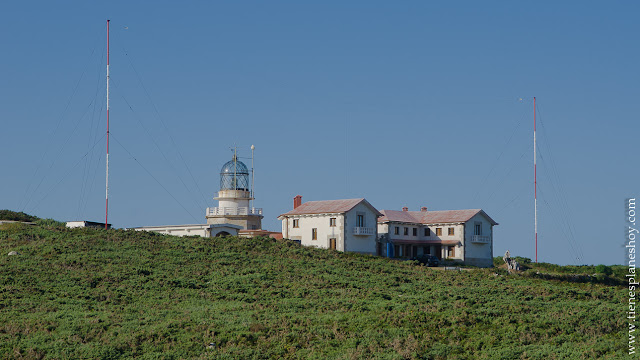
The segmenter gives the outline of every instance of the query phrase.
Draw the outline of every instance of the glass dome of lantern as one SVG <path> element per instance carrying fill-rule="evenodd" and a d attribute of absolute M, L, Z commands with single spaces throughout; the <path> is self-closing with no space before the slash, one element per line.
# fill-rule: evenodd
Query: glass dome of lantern
<path fill-rule="evenodd" d="M 224 164 L 220 173 L 220 190 L 236 190 L 249 191 L 249 171 L 246 165 L 242 162 L 238 160 L 236 155 L 234 153 L 232 160 Z"/>

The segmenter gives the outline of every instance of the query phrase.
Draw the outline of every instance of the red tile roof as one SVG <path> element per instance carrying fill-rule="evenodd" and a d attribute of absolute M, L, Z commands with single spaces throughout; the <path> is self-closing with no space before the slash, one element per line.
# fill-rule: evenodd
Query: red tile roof
<path fill-rule="evenodd" d="M 465 210 L 426 211 L 407 211 L 385 210 L 381 210 L 382 217 L 378 218 L 378 222 L 382 223 L 387 222 L 398 222 L 417 223 L 428 224 L 451 223 L 463 223 L 467 221 L 477 214 L 480 213 L 484 214 L 494 225 L 498 225 L 495 221 L 488 216 L 482 209 L 467 209 Z"/>
<path fill-rule="evenodd" d="M 339 213 L 345 213 L 353 208 L 362 202 L 364 202 L 373 209 L 374 213 L 381 215 L 376 209 L 363 198 L 358 199 L 327 200 L 323 201 L 309 201 L 286 213 L 279 215 L 282 216 L 310 214 Z"/>
<path fill-rule="evenodd" d="M 378 222 L 385 222 L 390 221 L 412 223 L 421 223 L 421 217 L 414 216 L 415 211 L 407 211 L 385 210 L 380 210 L 383 215 L 382 217 L 378 218 Z"/>

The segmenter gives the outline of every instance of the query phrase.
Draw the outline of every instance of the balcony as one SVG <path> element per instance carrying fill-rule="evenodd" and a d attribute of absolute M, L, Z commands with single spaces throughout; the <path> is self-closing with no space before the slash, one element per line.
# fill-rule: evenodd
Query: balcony
<path fill-rule="evenodd" d="M 206 216 L 215 216 L 236 215 L 257 215 L 262 216 L 263 212 L 262 208 L 237 207 L 212 207 L 207 209 Z"/>
<path fill-rule="evenodd" d="M 363 235 L 361 236 L 375 235 L 375 228 L 363 227 L 354 227 L 353 230 L 353 235 Z"/>
<path fill-rule="evenodd" d="M 471 240 L 472 243 L 489 244 L 490 242 L 490 236 L 474 235 L 472 235 Z"/>

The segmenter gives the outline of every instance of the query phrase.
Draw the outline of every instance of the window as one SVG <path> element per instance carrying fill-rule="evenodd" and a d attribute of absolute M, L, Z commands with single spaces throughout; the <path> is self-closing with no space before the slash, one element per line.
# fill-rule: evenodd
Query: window
<path fill-rule="evenodd" d="M 397 225 L 394 230 L 394 234 L 397 235 L 399 235 L 399 228 Z"/>
<path fill-rule="evenodd" d="M 412 250 L 412 246 L 410 245 L 405 245 L 405 248 L 403 252 L 403 256 L 406 257 L 411 257 Z"/>
<path fill-rule="evenodd" d="M 336 218 L 332 218 L 328 219 L 330 220 L 330 227 L 335 227 L 336 225 Z"/>
<path fill-rule="evenodd" d="M 448 235 L 454 235 L 454 228 L 450 227 L 449 229 L 448 227 Z"/>
<path fill-rule="evenodd" d="M 365 227 L 364 215 L 358 214 L 357 217 L 357 227 Z"/>
<path fill-rule="evenodd" d="M 476 223 L 474 229 L 474 235 L 482 235 L 482 224 L 480 223 Z"/>
<path fill-rule="evenodd" d="M 317 240 L 317 228 L 312 228 L 312 240 Z"/>
<path fill-rule="evenodd" d="M 408 227 L 404 227 L 404 235 L 408 235 L 409 234 L 408 229 L 409 231 Z"/>
<path fill-rule="evenodd" d="M 293 219 L 293 228 L 299 228 L 299 219 Z"/>
<path fill-rule="evenodd" d="M 394 245 L 394 257 L 399 257 L 401 256 L 400 251 L 401 247 L 398 245 Z"/>
<path fill-rule="evenodd" d="M 424 254 L 429 255 L 430 255 L 430 253 L 431 247 L 429 246 L 424 246 L 424 251 L 423 249 Z"/>
<path fill-rule="evenodd" d="M 442 236 L 442 228 L 436 228 L 436 236 Z"/>
<path fill-rule="evenodd" d="M 417 236 L 417 228 L 413 228 L 413 236 Z"/>
<path fill-rule="evenodd" d="M 455 257 L 455 246 L 449 246 L 448 249 L 447 257 L 451 258 Z"/>
<path fill-rule="evenodd" d="M 430 228 L 424 228 L 424 236 L 426 237 L 431 235 Z"/>

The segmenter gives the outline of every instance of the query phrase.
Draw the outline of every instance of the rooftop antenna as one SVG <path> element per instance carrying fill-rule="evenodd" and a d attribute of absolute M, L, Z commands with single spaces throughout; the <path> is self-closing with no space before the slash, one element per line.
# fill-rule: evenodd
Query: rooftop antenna
<path fill-rule="evenodd" d="M 535 242 L 535 262 L 538 263 L 538 249 L 537 244 L 538 246 L 537 213 L 537 168 L 536 161 L 537 163 L 536 144 L 536 97 L 533 97 L 534 111 L 534 129 L 533 133 L 534 155 L 534 220 Z"/>
<path fill-rule="evenodd" d="M 251 145 L 251 172 L 252 176 L 251 191 L 251 205 L 252 209 L 254 205 L 254 184 L 255 180 L 254 167 L 254 155 L 255 145 Z"/>
<path fill-rule="evenodd" d="M 110 133 L 109 128 L 109 82 L 110 78 L 109 69 L 109 57 L 110 53 L 109 48 L 109 30 L 110 20 L 107 20 L 107 52 L 106 75 L 106 117 L 107 121 L 106 144 L 106 187 L 105 210 L 105 230 L 109 229 L 108 228 L 108 208 L 109 186 L 109 137 Z"/>
<path fill-rule="evenodd" d="M 233 179 L 234 189 L 237 189 L 238 187 L 237 172 L 237 146 L 234 145 L 234 150 L 233 148 L 234 153 L 233 157 L 234 167 L 234 177 Z"/>

